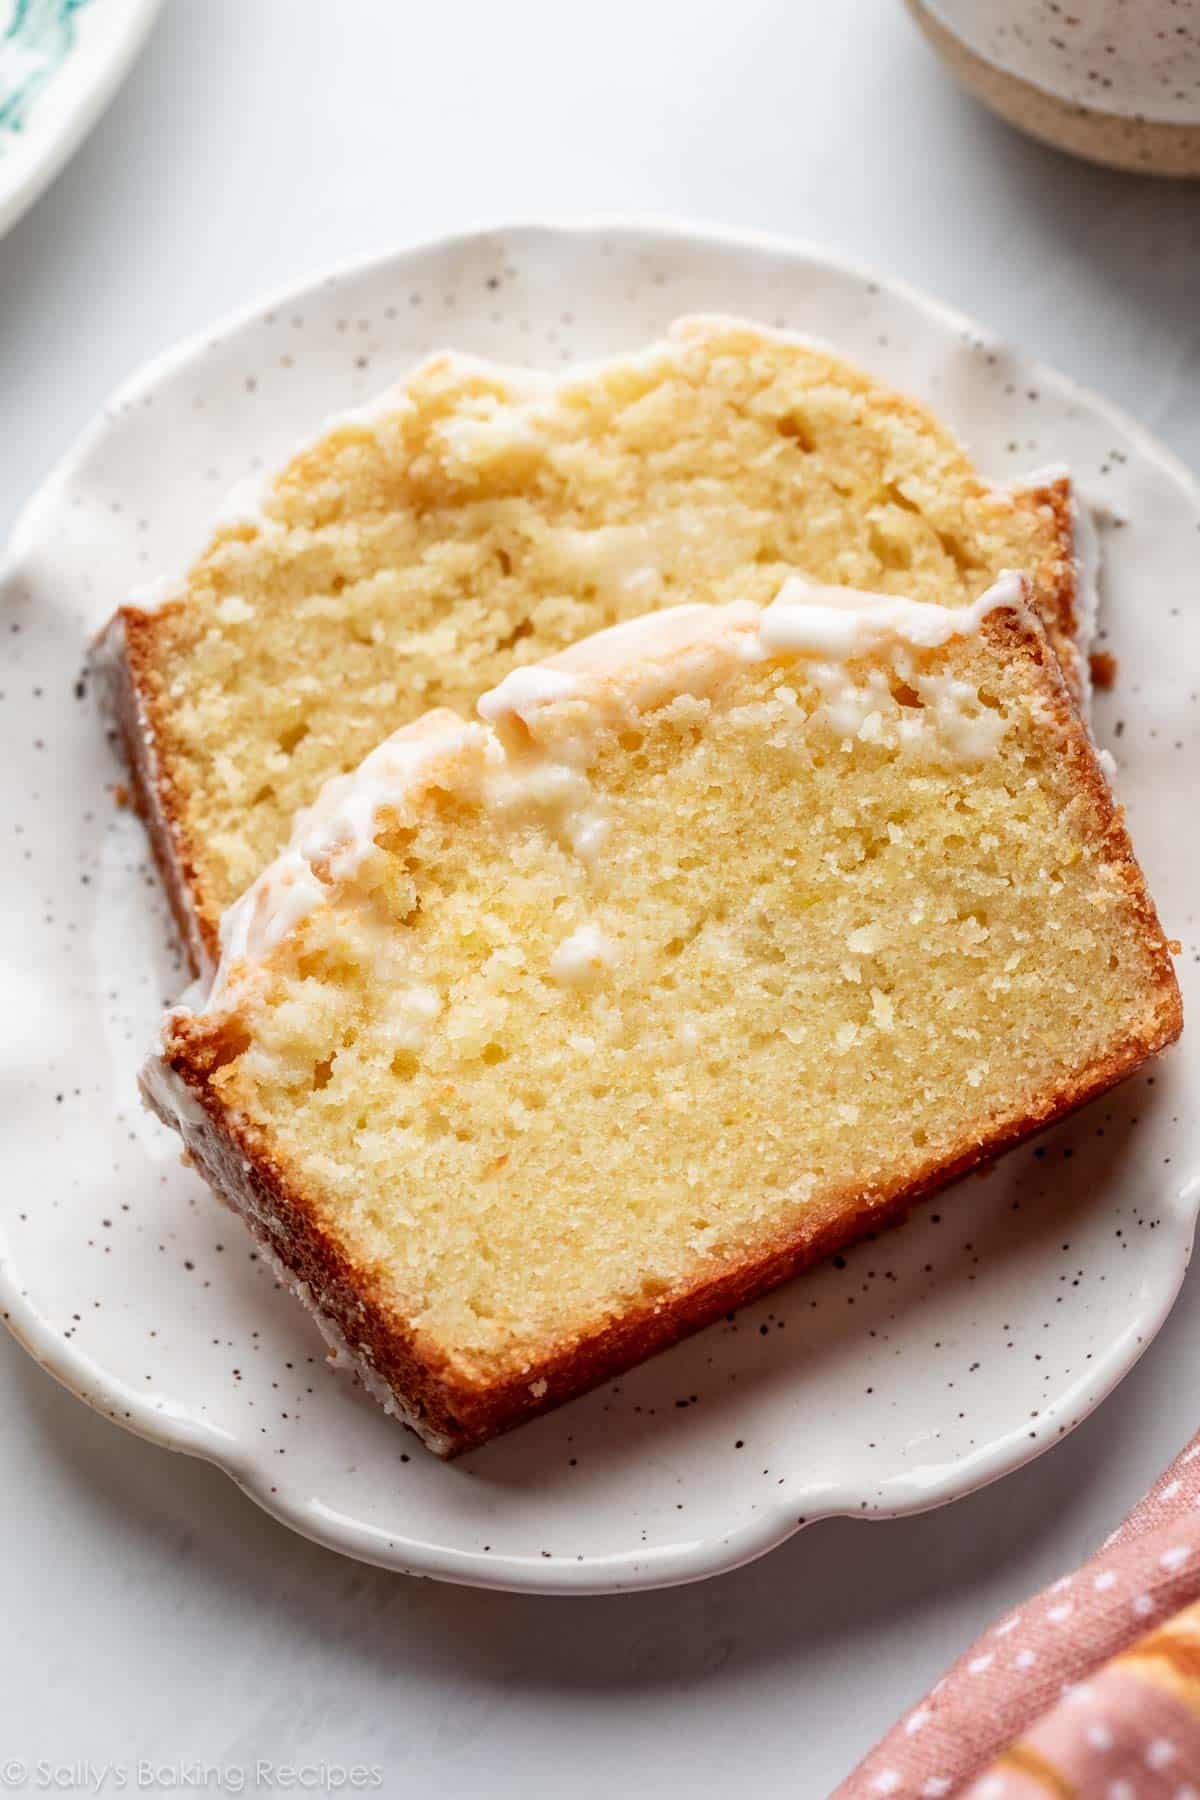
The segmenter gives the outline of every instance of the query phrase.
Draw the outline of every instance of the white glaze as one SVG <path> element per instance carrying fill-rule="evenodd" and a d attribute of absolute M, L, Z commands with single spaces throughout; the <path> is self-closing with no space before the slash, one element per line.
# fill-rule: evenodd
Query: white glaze
<path fill-rule="evenodd" d="M 765 610 L 745 601 L 719 606 L 692 604 L 652 613 L 596 634 L 551 658 L 513 671 L 477 703 L 485 724 L 468 723 L 444 708 L 396 732 L 351 772 L 325 784 L 313 805 L 297 816 L 289 845 L 221 919 L 221 962 L 207 1004 L 209 1011 L 227 1004 L 234 972 L 259 962 L 354 873 L 372 850 L 382 808 L 399 808 L 428 782 L 436 766 L 476 750 L 477 791 L 483 806 L 508 823 L 531 810 L 552 818 L 583 862 L 592 863 L 602 848 L 608 823 L 594 805 L 586 770 L 602 734 L 627 715 L 646 712 L 680 695 L 706 696 L 747 661 L 808 659 L 826 714 L 843 738 L 903 745 L 927 729 L 924 718 L 900 719 L 879 670 L 850 671 L 848 662 L 872 653 L 927 650 L 978 630 L 984 618 L 999 608 L 1023 611 L 1026 585 L 1019 575 L 1006 574 L 972 604 L 960 609 L 789 579 Z M 981 712 L 966 684 L 932 678 L 929 712 L 949 755 L 970 764 L 991 752 L 1003 731 L 1002 721 Z M 575 982 L 592 961 L 587 941 L 555 968 L 555 979 Z M 547 712 L 567 721 L 549 742 L 534 730 Z M 453 778 L 460 784 L 470 776 L 459 761 Z"/>
<path fill-rule="evenodd" d="M 498 725 L 505 720 L 518 719 L 527 726 L 534 712 L 542 706 L 572 697 L 578 692 L 579 684 L 574 675 L 542 662 L 514 669 L 497 687 L 484 694 L 478 701 L 476 710 L 489 724 Z"/>
<path fill-rule="evenodd" d="M 965 766 L 981 763 L 994 753 L 1006 730 L 1006 720 L 994 709 L 982 706 L 975 689 L 950 674 L 916 675 L 914 683 L 928 713 L 932 713 L 935 733 L 946 744 L 951 759 Z"/>
<path fill-rule="evenodd" d="M 588 922 L 579 926 L 558 946 L 551 960 L 551 976 L 561 986 L 572 988 L 592 987 L 616 961 L 616 949 L 594 924 Z"/>
<path fill-rule="evenodd" d="M 162 575 L 131 589 L 127 597 L 127 604 L 143 611 L 156 611 L 177 596 L 182 596 L 185 591 L 185 582 L 180 578 Z"/>
<path fill-rule="evenodd" d="M 443 1010 L 442 996 L 435 988 L 423 984 L 404 989 L 392 998 L 378 1028 L 380 1037 L 397 1050 L 419 1051 L 427 1041 L 430 1027 Z"/>
<path fill-rule="evenodd" d="M 773 657 L 844 661 L 889 643 L 929 649 L 975 630 L 991 610 L 1023 607 L 1026 588 L 1021 576 L 1007 572 L 970 606 L 955 609 L 893 596 L 814 584 L 800 577 L 790 578 L 765 610 L 745 600 L 717 607 L 695 602 L 650 613 L 594 634 L 543 662 L 514 670 L 476 703 L 480 715 L 497 727 L 514 718 L 529 728 L 540 709 L 581 696 L 609 678 L 637 709 L 648 709 L 674 693 L 704 694 L 737 659 Z"/>
<path fill-rule="evenodd" d="M 187 1084 L 170 1066 L 160 1053 L 147 1058 L 139 1076 L 140 1085 L 159 1111 L 173 1119 L 187 1148 L 189 1133 L 198 1130 L 206 1124 L 208 1115 Z M 183 1002 L 164 1018 L 164 1027 L 169 1023 L 174 1011 L 183 1010 Z"/>
<path fill-rule="evenodd" d="M 537 450 L 544 445 L 545 437 L 529 404 L 507 404 L 497 402 L 488 412 L 453 416 L 443 421 L 434 429 L 433 436 L 442 447 L 451 470 L 471 471 L 502 455 L 521 450 Z"/>
<path fill-rule="evenodd" d="M 915 648 L 936 648 L 954 637 L 974 633 L 988 614 L 1000 608 L 1024 609 L 1027 588 L 1022 576 L 1005 571 L 987 591 L 968 606 L 953 609 L 905 598 L 812 584 L 800 578 L 790 578 L 763 613 L 757 634 L 761 654 L 843 660 L 862 655 L 889 642 Z"/>
<path fill-rule="evenodd" d="M 336 880 L 356 867 L 373 838 L 381 805 L 395 800 L 422 781 L 437 762 L 468 748 L 484 749 L 488 737 L 481 727 L 464 721 L 447 709 L 438 709 L 392 734 L 363 760 L 357 769 L 324 783 L 314 803 L 296 816 L 290 842 L 307 861 L 328 860 L 331 877 Z"/>
<path fill-rule="evenodd" d="M 237 964 L 261 959 L 325 899 L 327 883 L 350 875 L 371 848 L 382 806 L 394 806 L 426 780 L 438 762 L 467 748 L 487 746 L 487 731 L 442 708 L 391 735 L 352 772 L 325 783 L 313 805 L 297 815 L 288 847 L 223 915 L 220 928 L 221 960 L 207 1004 L 210 1010 L 223 1002 L 231 971 Z"/>

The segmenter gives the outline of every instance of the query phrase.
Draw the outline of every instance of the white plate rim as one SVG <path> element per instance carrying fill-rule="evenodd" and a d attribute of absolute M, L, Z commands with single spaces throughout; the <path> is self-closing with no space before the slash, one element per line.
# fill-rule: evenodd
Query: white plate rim
<path fill-rule="evenodd" d="M 219 1466 L 259 1507 L 315 1543 L 373 1565 L 459 1584 L 507 1591 L 582 1595 L 645 1590 L 687 1583 L 738 1569 L 824 1517 L 859 1515 L 859 1489 L 831 1484 L 800 1520 L 791 1503 L 709 1541 L 588 1557 L 582 1564 L 507 1553 L 488 1557 L 373 1529 L 315 1501 L 293 1504 L 271 1491 L 257 1464 L 215 1427 L 171 1417 L 68 1343 L 28 1305 L 15 1264 L 0 1233 L 0 1320 L 37 1363 L 78 1398 L 136 1436 Z M 401 258 L 453 253 L 479 240 L 628 232 L 735 250 L 739 248 L 810 260 L 897 296 L 954 331 L 1007 348 L 996 332 L 904 281 L 806 240 L 764 231 L 695 224 L 672 215 L 602 213 L 517 217 L 428 237 L 339 262 L 271 290 L 153 357 L 118 387 L 20 512 L 0 557 L 0 584 L 18 575 L 23 558 L 36 544 L 38 523 L 104 435 L 112 415 L 205 350 L 208 345 L 331 282 L 368 276 Z M 1177 1236 L 1180 1257 L 1175 1279 L 1140 1320 L 1138 1337 L 1118 1344 L 1080 1380 L 1047 1402 L 1037 1443 L 1015 1428 L 973 1455 L 967 1479 L 948 1476 L 936 1483 L 900 1478 L 889 1481 L 889 1501 L 868 1515 L 879 1520 L 926 1511 L 968 1494 L 1034 1460 L 1094 1411 L 1141 1359 L 1171 1311 L 1189 1265 L 1200 1206 L 1200 1177 L 1163 1201 Z M 1021 363 L 1039 382 L 1112 423 L 1179 484 L 1200 510 L 1200 483 L 1180 458 L 1122 410 L 1069 377 L 1020 352 Z"/>

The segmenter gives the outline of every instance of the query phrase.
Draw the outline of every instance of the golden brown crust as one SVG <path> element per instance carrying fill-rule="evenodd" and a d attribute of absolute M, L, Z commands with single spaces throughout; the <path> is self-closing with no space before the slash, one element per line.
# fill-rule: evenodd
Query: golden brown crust
<path fill-rule="evenodd" d="M 1182 1026 L 1181 1002 L 1167 944 L 1112 795 L 1069 694 L 1060 666 L 1044 634 L 1015 611 L 989 614 L 981 629 L 1005 656 L 1037 663 L 1039 690 L 1048 704 L 1075 790 L 1091 815 L 1101 856 L 1135 918 L 1148 966 L 1149 1003 L 1139 1027 L 1066 1082 L 1037 1095 L 1018 1111 L 993 1118 L 987 1130 L 904 1177 L 830 1195 L 795 1228 L 759 1242 L 696 1280 L 549 1350 L 506 1378 L 486 1385 L 468 1380 L 399 1317 L 378 1271 L 355 1264 L 332 1235 L 317 1204 L 290 1172 L 274 1162 L 254 1129 L 229 1114 L 213 1084 L 213 1075 L 242 1047 L 229 1039 L 237 1020 L 179 1014 L 169 1032 L 167 1065 L 202 1111 L 180 1128 L 204 1176 L 242 1215 L 368 1368 L 395 1396 L 402 1413 L 439 1455 L 455 1455 L 611 1378 L 861 1237 L 900 1220 L 913 1203 L 1101 1094 L 1175 1039 Z M 169 1103 L 149 1096 L 171 1124 Z"/>
<path fill-rule="evenodd" d="M 981 630 L 996 642 L 1008 638 L 1015 653 L 1018 649 L 1037 662 L 1050 689 L 1047 697 L 1061 738 L 1062 756 L 1077 789 L 1090 808 L 1097 829 L 1102 859 L 1118 879 L 1141 934 L 1142 946 L 1150 962 L 1158 1006 L 1140 1061 L 1176 1039 L 1183 1028 L 1182 1000 L 1171 957 L 1171 946 L 1165 935 L 1124 824 L 1124 809 L 1119 806 L 1100 766 L 1092 742 L 1074 704 L 1060 661 L 1044 637 L 1009 612 L 998 612 L 985 619 Z"/>
<path fill-rule="evenodd" d="M 204 904 L 203 890 L 189 845 L 182 806 L 177 800 L 170 778 L 163 770 L 158 750 L 165 740 L 156 699 L 158 688 L 153 676 L 159 615 L 128 607 L 119 609 L 93 645 L 93 665 L 103 681 L 130 776 L 134 806 L 145 824 L 173 915 L 194 976 L 212 971 L 219 958 L 219 921 Z"/>
<path fill-rule="evenodd" d="M 1118 663 L 1116 657 L 1109 651 L 1094 651 L 1089 654 L 1090 675 L 1093 688 L 1103 690 L 1109 690 L 1115 685 L 1118 673 Z"/>
<path fill-rule="evenodd" d="M 1038 614 L 1044 625 L 1073 698 L 1079 703 L 1087 689 L 1080 643 L 1079 571 L 1076 553 L 1075 502 L 1070 476 L 1064 475 L 1036 487 L 1014 489 L 1013 500 L 1019 510 L 1050 515 L 1054 544 L 1036 570 L 1028 571 L 1034 586 Z"/>
<path fill-rule="evenodd" d="M 799 1228 L 669 1296 L 641 1305 L 584 1337 L 563 1345 L 506 1380 L 487 1387 L 466 1383 L 441 1359 L 434 1359 L 396 1317 L 373 1270 L 353 1266 L 308 1199 L 254 1143 L 252 1135 L 222 1112 L 204 1071 L 181 1048 L 170 1064 L 206 1108 L 208 1124 L 186 1134 L 193 1159 L 210 1185 L 243 1216 L 253 1232 L 309 1293 L 313 1304 L 396 1397 L 401 1413 L 438 1455 L 457 1455 L 609 1380 L 855 1241 L 901 1221 L 914 1203 L 1105 1092 L 1177 1037 L 1183 1021 L 1169 961 L 1171 990 L 1153 1027 L 1113 1048 L 1067 1087 L 1040 1097 L 1025 1114 L 998 1122 L 988 1134 L 903 1182 L 829 1197 Z M 169 1125 L 176 1122 L 152 1094 L 148 1096 Z"/>

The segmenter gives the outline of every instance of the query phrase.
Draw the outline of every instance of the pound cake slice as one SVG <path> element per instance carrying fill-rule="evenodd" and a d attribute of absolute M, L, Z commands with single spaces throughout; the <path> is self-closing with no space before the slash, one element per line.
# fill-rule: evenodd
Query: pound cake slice
<path fill-rule="evenodd" d="M 298 819 L 292 844 L 226 916 L 223 961 L 204 1010 L 175 1009 L 142 1079 L 150 1104 L 181 1132 L 197 1168 L 237 1210 L 379 1397 L 443 1456 L 473 1445 L 615 1373 L 897 1215 L 914 1199 L 1115 1083 L 1179 1033 L 1182 1011 L 1167 946 L 1120 818 L 1045 635 L 1012 576 L 959 609 L 788 581 L 773 604 L 686 605 L 619 626 L 506 679 L 479 702 L 480 723 L 440 710 L 396 733 Z"/>
<path fill-rule="evenodd" d="M 1074 510 L 1069 480 L 1059 475 L 1023 492 L 987 487 L 954 437 L 931 415 L 822 347 L 732 320 L 687 319 L 650 350 L 556 378 L 437 355 L 368 412 L 336 421 L 268 486 L 254 511 L 225 523 L 180 586 L 158 608 L 124 607 L 104 639 L 105 661 L 135 786 L 195 967 L 211 965 L 221 914 L 286 842 L 293 816 L 329 777 L 352 768 L 392 730 L 440 704 L 466 711 L 502 675 L 621 620 L 685 600 L 767 602 L 789 574 L 955 605 L 974 601 L 1006 567 L 1024 571 L 1071 684 L 1083 684 Z"/>

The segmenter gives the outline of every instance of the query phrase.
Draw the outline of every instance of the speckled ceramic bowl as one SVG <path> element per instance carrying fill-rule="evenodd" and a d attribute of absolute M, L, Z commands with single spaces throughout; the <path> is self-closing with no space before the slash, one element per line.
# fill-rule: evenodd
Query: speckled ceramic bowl
<path fill-rule="evenodd" d="M 907 0 L 910 11 L 947 66 L 979 100 L 1010 122 L 1042 140 L 1096 162 L 1146 173 L 1183 177 L 1200 174 L 1200 0 L 1092 0 L 1074 6 L 1059 0 Z"/>
<path fill-rule="evenodd" d="M 734 1566 L 828 1513 L 893 1514 L 946 1502 L 1053 1445 L 1115 1385 L 1163 1321 L 1186 1267 L 1200 1194 L 1193 1041 L 1097 1105 L 924 1207 L 900 1230 L 868 1243 L 607 1387 L 450 1466 L 439 1464 L 325 1360 L 315 1329 L 257 1259 L 241 1227 L 178 1160 L 178 1141 L 139 1108 L 134 1070 L 183 974 L 139 822 L 112 802 L 122 773 L 81 670 L 87 639 L 129 588 L 182 566 L 228 486 L 277 458 L 329 413 L 360 402 L 437 345 L 552 366 L 646 343 L 682 312 L 721 309 L 817 334 L 943 409 L 995 477 L 1065 458 L 1098 508 L 1106 554 L 1105 643 L 1121 660 L 1117 690 L 1100 702 L 1099 737 L 1117 751 L 1132 829 L 1169 929 L 1185 936 L 1184 998 L 1196 1002 L 1197 834 L 1181 829 L 1200 770 L 1200 621 L 1193 606 L 1200 496 L 1183 470 L 1126 419 L 932 302 L 817 251 L 772 241 L 619 221 L 509 227 L 404 250 L 302 285 L 153 364 L 126 388 L 25 511 L 3 576 L 4 700 L 0 702 L 8 852 L 0 877 L 3 959 L 0 1112 L 8 1178 L 0 1189 L 0 1310 L 33 1355 L 85 1400 L 131 1430 L 216 1462 L 275 1515 L 322 1542 L 381 1564 L 465 1582 L 554 1591 L 605 1591 L 683 1581 Z"/>

